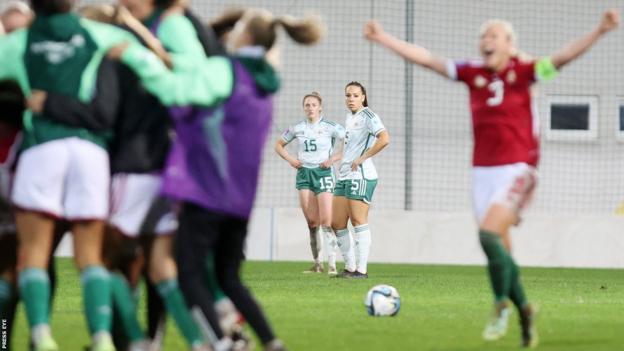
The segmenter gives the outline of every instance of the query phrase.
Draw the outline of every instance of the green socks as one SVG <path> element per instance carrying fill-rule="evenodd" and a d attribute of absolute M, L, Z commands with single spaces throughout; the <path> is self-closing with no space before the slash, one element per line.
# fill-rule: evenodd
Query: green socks
<path fill-rule="evenodd" d="M 118 273 L 111 274 L 111 286 L 113 302 L 113 305 L 120 318 L 123 329 L 131 342 L 139 341 L 146 338 L 144 333 L 139 324 L 136 314 L 136 308 L 134 296 L 132 294 L 129 286 L 124 276 Z"/>
<path fill-rule="evenodd" d="M 512 258 L 509 254 L 509 258 L 511 266 L 511 281 L 510 292 L 509 296 L 511 300 L 520 312 L 527 304 L 528 304 L 520 278 L 519 269 Z"/>
<path fill-rule="evenodd" d="M 12 298 L 13 296 L 13 288 L 11 284 L 6 280 L 4 278 L 0 278 L 0 317 L 5 318 L 6 312 L 6 307 Z"/>
<path fill-rule="evenodd" d="M 85 312 L 89 329 L 91 335 L 101 332 L 110 332 L 112 315 L 111 312 L 111 281 L 109 273 L 103 266 L 87 266 L 81 273 L 81 281 L 83 289 L 83 299 L 85 308 Z"/>
<path fill-rule="evenodd" d="M 506 250 L 499 235 L 483 230 L 479 231 L 481 245 L 488 259 L 488 270 L 491 284 L 495 297 L 497 303 L 504 301 L 509 298 L 520 311 L 527 303 L 523 287 L 520 280 L 519 269 L 512 257 Z"/>
<path fill-rule="evenodd" d="M 20 296 L 24 304 L 29 325 L 32 328 L 39 325 L 49 325 L 50 282 L 49 277 L 45 270 L 38 268 L 25 268 L 19 275 L 19 283 Z"/>
<path fill-rule="evenodd" d="M 186 340 L 190 345 L 194 345 L 203 343 L 199 330 L 197 326 L 192 318 L 178 284 L 177 279 L 169 279 L 157 283 L 156 287 L 160 296 L 163 300 L 167 311 L 173 318 Z"/>
<path fill-rule="evenodd" d="M 221 289 L 216 276 L 215 269 L 214 257 L 212 254 L 208 254 L 206 258 L 205 264 L 206 272 L 205 282 L 208 289 L 212 294 L 215 302 L 219 301 L 227 296 L 225 294 Z"/>
<path fill-rule="evenodd" d="M 497 303 L 505 301 L 509 296 L 512 269 L 509 256 L 502 243 L 502 241 L 499 235 L 484 230 L 480 230 L 479 233 L 481 245 L 488 259 L 488 271 L 492 289 L 494 293 L 496 302 Z"/>

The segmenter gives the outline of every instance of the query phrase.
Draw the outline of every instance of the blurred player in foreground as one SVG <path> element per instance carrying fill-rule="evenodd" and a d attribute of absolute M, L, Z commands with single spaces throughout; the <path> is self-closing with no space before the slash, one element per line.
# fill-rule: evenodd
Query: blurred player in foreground
<path fill-rule="evenodd" d="M 599 24 L 592 30 L 548 57 L 533 59 L 522 57 L 516 47 L 515 34 L 510 23 L 502 20 L 490 20 L 481 25 L 479 45 L 481 61 L 454 61 L 436 56 L 423 47 L 411 44 L 387 34 L 377 22 L 371 21 L 365 26 L 364 33 L 367 39 L 382 45 L 411 62 L 431 70 L 445 77 L 465 83 L 469 88 L 474 140 L 472 182 L 474 210 L 478 222 L 480 242 L 488 261 L 488 272 L 494 296 L 494 314 L 483 333 L 484 340 L 497 340 L 506 334 L 509 314 L 508 300 L 512 301 L 519 313 L 523 347 L 534 347 L 539 343 L 535 327 L 536 307 L 528 303 L 520 280 L 519 269 L 511 255 L 510 228 L 519 223 L 522 211 L 529 201 L 535 189 L 537 178 L 536 169 L 539 157 L 539 131 L 536 124 L 538 117 L 534 112 L 531 88 L 534 82 L 552 79 L 561 68 L 585 52 L 605 34 L 617 27 L 619 23 L 619 13 L 615 9 L 605 12 Z"/>

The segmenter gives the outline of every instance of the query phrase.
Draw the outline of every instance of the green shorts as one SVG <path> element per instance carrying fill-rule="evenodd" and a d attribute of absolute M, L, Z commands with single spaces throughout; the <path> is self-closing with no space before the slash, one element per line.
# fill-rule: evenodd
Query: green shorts
<path fill-rule="evenodd" d="M 372 180 L 362 179 L 348 179 L 346 180 L 341 180 L 337 182 L 336 187 L 334 191 L 334 196 L 344 196 L 348 199 L 365 201 L 364 202 L 370 205 L 374 191 L 377 184 L 377 179 Z"/>
<path fill-rule="evenodd" d="M 311 190 L 316 194 L 324 192 L 328 192 L 332 193 L 334 190 L 335 183 L 332 170 L 331 168 L 323 169 L 319 167 L 315 168 L 308 168 L 302 167 L 298 169 L 296 179 L 296 189 L 300 190 L 305 189 Z"/>

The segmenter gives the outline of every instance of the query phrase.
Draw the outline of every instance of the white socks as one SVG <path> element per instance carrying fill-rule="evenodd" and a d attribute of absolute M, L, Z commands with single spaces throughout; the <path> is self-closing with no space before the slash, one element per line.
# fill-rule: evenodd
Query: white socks
<path fill-rule="evenodd" d="M 231 350 L 233 345 L 233 341 L 228 337 L 223 337 L 223 338 L 213 345 L 213 350 L 216 351 L 227 351 Z"/>
<path fill-rule="evenodd" d="M 336 235 L 338 247 L 339 247 L 345 262 L 345 269 L 352 272 L 356 269 L 355 258 L 355 254 L 354 250 L 351 245 L 351 237 L 348 228 L 336 230 Z"/>
<path fill-rule="evenodd" d="M 109 331 L 97 331 L 92 337 L 94 346 L 100 343 L 112 344 L 112 337 Z"/>
<path fill-rule="evenodd" d="M 367 264 L 370 251 L 371 241 L 371 233 L 368 224 L 364 224 L 354 227 L 355 253 L 357 257 L 357 270 L 361 273 L 367 273 Z"/>
<path fill-rule="evenodd" d="M 325 246 L 325 251 L 327 255 L 328 266 L 331 268 L 336 268 L 336 257 L 337 239 L 331 227 L 320 227 L 323 234 Z"/>
<path fill-rule="evenodd" d="M 322 244 L 322 240 L 318 226 L 313 228 L 309 228 L 310 232 L 310 244 L 313 257 L 316 264 L 322 263 L 322 257 L 321 252 Z"/>
<path fill-rule="evenodd" d="M 51 337 L 51 330 L 49 325 L 47 324 L 39 324 L 31 328 L 31 338 L 35 346 L 39 344 L 43 339 L 47 337 Z"/>

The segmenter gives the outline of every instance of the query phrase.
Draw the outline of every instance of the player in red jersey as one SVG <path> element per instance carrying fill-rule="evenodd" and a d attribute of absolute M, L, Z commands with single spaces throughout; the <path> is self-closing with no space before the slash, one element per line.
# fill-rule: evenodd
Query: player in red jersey
<path fill-rule="evenodd" d="M 534 325 L 535 307 L 527 302 L 519 277 L 519 270 L 510 254 L 511 248 L 509 229 L 519 222 L 521 211 L 531 197 L 536 183 L 536 167 L 539 156 L 538 130 L 531 97 L 531 85 L 537 81 L 550 79 L 556 75 L 558 70 L 584 53 L 605 34 L 619 26 L 619 14 L 617 10 L 607 10 L 597 27 L 567 45 L 549 57 L 537 59 L 523 59 L 515 45 L 515 35 L 510 23 L 500 20 L 489 20 L 481 26 L 479 46 L 482 60 L 470 62 L 456 62 L 436 56 L 424 48 L 398 39 L 386 33 L 378 23 L 371 21 L 365 26 L 364 32 L 367 39 L 380 44 L 409 61 L 429 69 L 446 77 L 464 82 L 469 88 L 474 140 L 473 163 L 473 198 L 476 216 L 478 220 L 481 245 L 488 260 L 488 272 L 495 299 L 495 314 L 482 333 L 485 340 L 497 340 L 506 333 L 509 311 L 508 300 L 512 301 L 519 311 L 522 334 L 522 345 L 526 347 L 536 346 L 538 341 Z"/>

